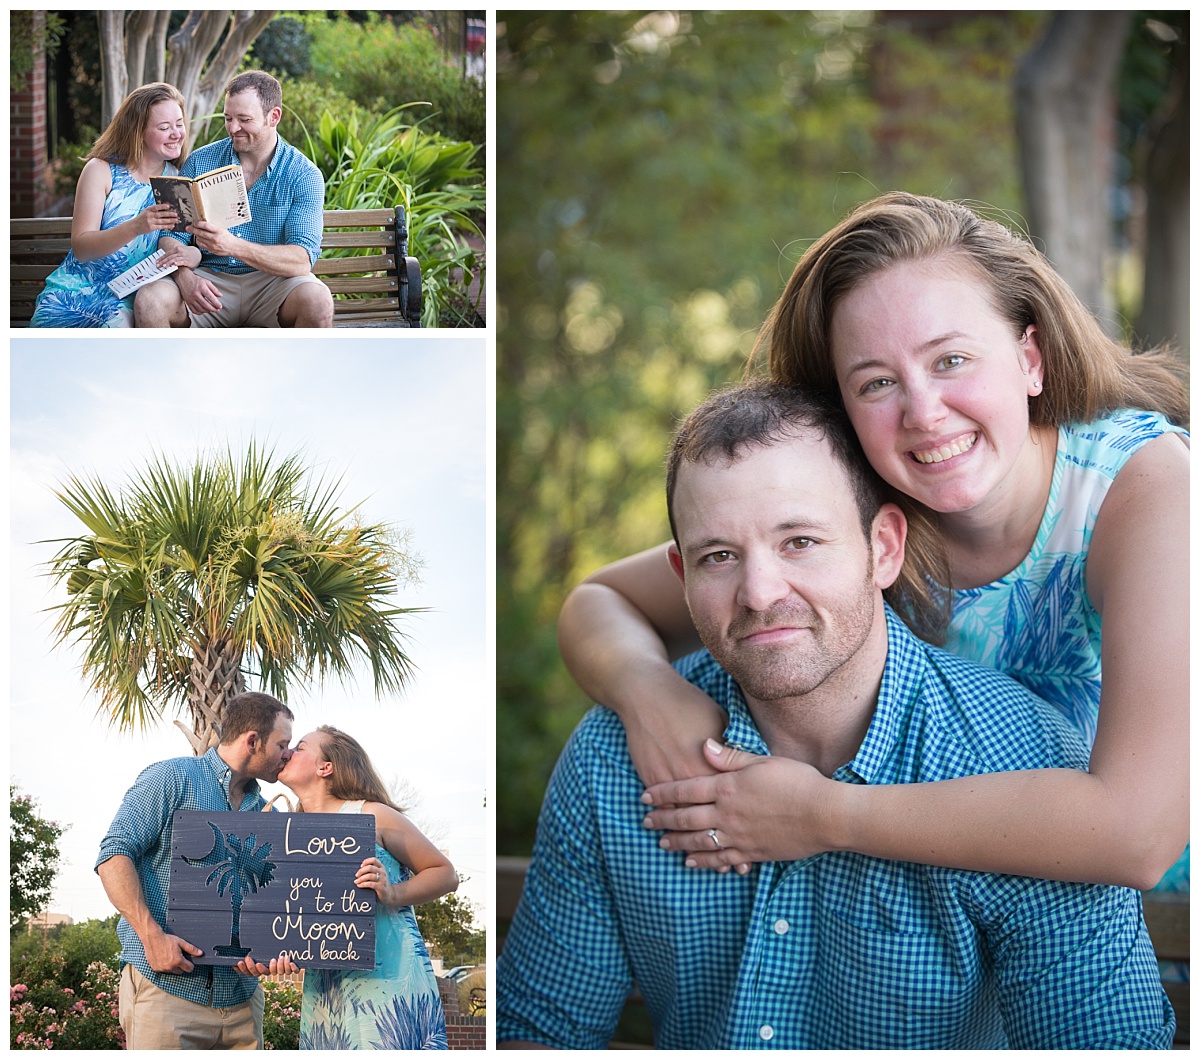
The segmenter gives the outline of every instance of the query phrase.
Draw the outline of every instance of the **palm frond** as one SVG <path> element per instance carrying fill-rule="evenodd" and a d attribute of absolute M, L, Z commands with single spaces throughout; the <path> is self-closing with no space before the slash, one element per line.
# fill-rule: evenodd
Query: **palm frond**
<path fill-rule="evenodd" d="M 202 455 L 190 464 L 177 464 L 157 455 L 118 493 L 99 480 L 70 479 L 57 493 L 64 506 L 85 526 L 85 533 L 44 543 L 58 545 L 45 573 L 66 589 L 66 600 L 54 606 L 56 643 L 77 643 L 83 647 L 83 674 L 115 726 L 140 729 L 158 720 L 167 708 L 184 706 L 193 687 L 193 660 L 217 646 L 232 666 L 258 670 L 268 690 L 284 699 L 290 684 L 333 676 L 345 681 L 361 663 L 370 666 L 376 693 L 401 691 L 414 673 L 402 620 L 424 608 L 396 608 L 394 594 L 421 561 L 408 550 L 396 549 L 394 527 L 360 523 L 357 508 L 339 505 L 340 478 L 312 474 L 301 454 L 279 455 L 253 440 L 244 451 Z"/>

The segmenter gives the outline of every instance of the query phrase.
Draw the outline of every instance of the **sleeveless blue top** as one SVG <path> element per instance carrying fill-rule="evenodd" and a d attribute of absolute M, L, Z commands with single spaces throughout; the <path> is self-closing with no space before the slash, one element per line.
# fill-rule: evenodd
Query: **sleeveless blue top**
<path fill-rule="evenodd" d="M 1086 591 L 1087 556 L 1099 510 L 1119 470 L 1141 446 L 1165 433 L 1188 434 L 1159 414 L 1136 410 L 1120 410 L 1100 420 L 1061 428 L 1049 499 L 1033 546 L 1023 561 L 1006 576 L 985 586 L 952 592 L 952 617 L 945 646 L 956 654 L 1001 669 L 1058 708 L 1091 745 L 1095 737 L 1101 685 L 1101 620 Z M 1187 852 L 1157 889 L 1188 890 Z"/>

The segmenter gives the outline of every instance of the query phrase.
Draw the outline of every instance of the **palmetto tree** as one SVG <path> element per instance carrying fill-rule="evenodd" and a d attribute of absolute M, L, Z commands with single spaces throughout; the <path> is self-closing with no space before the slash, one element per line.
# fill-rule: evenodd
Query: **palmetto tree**
<path fill-rule="evenodd" d="M 198 755 L 217 745 L 224 704 L 245 688 L 244 674 L 257 672 L 262 689 L 286 701 L 290 681 L 348 677 L 358 662 L 369 662 L 377 695 L 401 690 L 413 672 L 400 623 L 404 616 L 425 609 L 395 607 L 390 600 L 399 583 L 414 580 L 421 563 L 408 551 L 406 535 L 385 524 L 365 524 L 335 501 L 340 482 L 311 477 L 299 455 L 280 457 L 252 441 L 244 455 L 227 452 L 198 457 L 188 466 L 157 456 L 116 494 L 100 480 L 71 478 L 56 494 L 86 528 L 84 535 L 47 542 L 60 545 L 47 574 L 66 588 L 67 600 L 57 606 L 56 643 L 77 642 L 84 648 L 83 675 L 101 699 L 101 709 L 119 729 L 143 728 L 186 703 L 192 726 L 176 721 Z"/>

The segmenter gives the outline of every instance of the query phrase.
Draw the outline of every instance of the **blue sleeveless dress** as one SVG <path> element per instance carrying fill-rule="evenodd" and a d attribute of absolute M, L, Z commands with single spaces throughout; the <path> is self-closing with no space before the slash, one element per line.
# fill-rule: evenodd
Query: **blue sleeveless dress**
<path fill-rule="evenodd" d="M 1101 686 L 1101 619 L 1086 594 L 1086 561 L 1097 516 L 1112 482 L 1129 457 L 1143 445 L 1165 433 L 1187 434 L 1155 412 L 1120 410 L 1093 423 L 1061 427 L 1049 499 L 1033 547 L 1018 567 L 993 584 L 953 592 L 951 624 L 945 647 L 959 655 L 991 666 L 1009 674 L 1060 710 L 1091 745 L 1095 738 Z M 1187 850 L 1155 890 L 1189 891 L 1189 857 Z"/>
<path fill-rule="evenodd" d="M 118 299 L 106 286 L 108 282 L 155 252 L 161 233 L 156 231 L 140 236 L 111 254 L 86 262 L 79 261 L 71 250 L 62 264 L 47 279 L 45 288 L 37 299 L 30 327 L 113 328 L 133 326 L 133 295 Z M 112 181 L 111 191 L 105 199 L 100 228 L 106 230 L 135 217 L 154 202 L 150 184 L 136 181 L 125 166 L 109 162 Z M 178 175 L 178 169 L 168 161 L 162 172 L 167 175 Z"/>
<path fill-rule="evenodd" d="M 311 969 L 304 976 L 299 1043 L 300 1050 L 395 1049 L 448 1049 L 446 1026 L 436 978 L 411 906 L 393 907 L 376 904 L 376 965 L 374 969 Z M 390 884 L 410 878 L 411 872 L 378 843 L 374 854 L 384 866 Z M 361 813 L 362 802 L 345 803 L 339 813 Z"/>

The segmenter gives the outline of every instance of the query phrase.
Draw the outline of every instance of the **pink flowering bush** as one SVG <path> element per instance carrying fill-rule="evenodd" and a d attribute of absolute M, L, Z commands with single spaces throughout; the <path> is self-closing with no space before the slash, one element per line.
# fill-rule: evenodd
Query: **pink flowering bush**
<path fill-rule="evenodd" d="M 22 981 L 10 986 L 10 1049 L 119 1049 L 124 1047 L 124 1036 L 118 1021 L 118 974 L 109 963 L 95 962 L 89 965 L 79 991 L 61 985 L 55 980 L 62 975 L 63 958 L 55 955 L 48 955 L 40 959 L 24 962 Z"/>
<path fill-rule="evenodd" d="M 264 1017 L 264 1048 L 298 1050 L 302 990 L 294 983 L 264 981 L 265 1002 Z"/>

